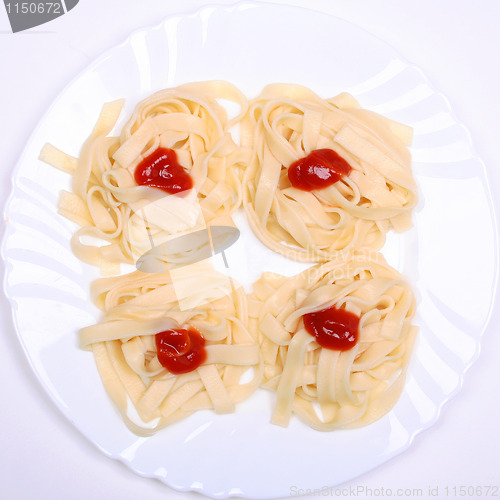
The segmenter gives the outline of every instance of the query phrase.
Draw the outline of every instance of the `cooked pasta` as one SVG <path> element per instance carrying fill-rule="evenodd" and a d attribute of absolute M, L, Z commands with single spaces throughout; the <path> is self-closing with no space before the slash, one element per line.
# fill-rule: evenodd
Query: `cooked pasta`
<path fill-rule="evenodd" d="M 367 247 L 378 250 L 384 245 L 386 232 L 391 228 L 401 231 L 411 226 L 411 210 L 416 204 L 416 187 L 411 170 L 411 160 L 408 146 L 412 140 L 410 128 L 362 108 L 353 97 L 346 93 L 324 100 L 308 89 L 297 85 L 272 84 L 265 88 L 260 96 L 250 102 L 249 111 L 242 121 L 242 148 L 250 152 L 243 181 L 245 209 L 253 231 L 266 246 L 292 259 L 307 262 L 318 262 L 328 260 L 341 250 Z M 290 165 L 314 151 L 324 149 L 333 150 L 350 165 L 353 170 L 329 187 L 307 191 L 292 186 L 288 174 Z"/>
<path fill-rule="evenodd" d="M 263 368 L 259 346 L 247 329 L 247 300 L 243 289 L 207 266 L 202 276 L 196 275 L 197 286 L 191 289 L 191 308 L 180 308 L 176 290 L 168 273 L 160 274 L 135 272 L 117 277 L 101 278 L 92 283 L 91 294 L 94 304 L 103 311 L 103 318 L 96 324 L 80 329 L 79 336 L 81 348 L 92 349 L 103 384 L 131 430 L 137 434 L 150 435 L 166 425 L 184 418 L 199 410 L 210 409 L 218 413 L 234 412 L 235 404 L 250 396 L 259 386 Z M 162 331 L 187 327 L 194 328 L 205 338 L 206 360 L 194 370 L 179 374 L 170 372 L 160 363 L 155 337 Z"/>
<path fill-rule="evenodd" d="M 76 159 L 47 143 L 39 158 L 71 175 L 71 189 L 61 192 L 57 211 L 80 226 L 71 239 L 71 248 L 78 258 L 110 276 L 91 283 L 91 298 L 102 314 L 99 322 L 79 330 L 80 347 L 91 350 L 105 388 L 132 432 L 146 436 L 197 411 L 233 412 L 237 403 L 249 397 L 260 385 L 276 393 L 271 422 L 286 427 L 294 413 L 316 430 L 358 427 L 371 423 L 387 413 L 397 401 L 403 387 L 417 330 L 412 324 L 416 303 L 407 282 L 378 253 L 390 228 L 400 232 L 411 226 L 411 211 L 417 200 L 409 150 L 411 128 L 364 109 L 347 93 L 325 100 L 303 86 L 271 84 L 252 102 L 228 82 L 214 81 L 187 84 L 154 93 L 139 103 L 125 125 L 115 134 L 124 103 L 123 99 L 105 104 L 94 128 Z M 232 279 L 214 269 L 211 255 L 231 246 L 240 235 L 231 217 L 242 204 L 253 232 L 267 247 L 293 260 L 320 263 L 293 277 L 264 272 L 249 295 Z M 342 341 L 322 338 L 314 323 L 319 316 L 332 324 L 331 309 L 350 323 Z M 223 100 L 237 105 L 239 111 L 230 119 Z M 138 270 L 124 275 L 121 264 L 135 264 Z M 231 135 L 238 124 L 239 142 Z M 330 166 L 317 165 L 318 158 Z"/>
<path fill-rule="evenodd" d="M 99 267 L 104 274 L 118 274 L 120 263 L 134 264 L 143 253 L 173 236 L 203 228 L 208 224 L 231 225 L 231 214 L 241 205 L 240 152 L 229 131 L 247 110 L 247 101 L 243 94 L 229 83 L 217 81 L 186 84 L 157 92 L 140 102 L 118 136 L 109 136 L 121 113 L 123 100 L 105 104 L 95 127 L 83 146 L 78 158 L 72 158 L 50 144 L 45 147 L 40 156 L 42 160 L 72 174 L 72 190 L 61 193 L 58 209 L 60 213 L 81 226 L 71 239 L 71 247 L 76 256 L 85 262 Z M 180 164 L 193 179 L 193 186 L 183 196 L 169 195 L 163 191 L 135 183 L 134 172 L 139 163 L 159 148 L 166 148 L 174 150 Z M 221 100 L 231 101 L 239 106 L 239 114 L 230 120 Z"/>
<path fill-rule="evenodd" d="M 266 272 L 254 285 L 254 292 L 250 300 L 251 328 L 258 335 L 264 360 L 264 376 L 263 387 L 276 392 L 276 401 L 271 422 L 278 425 L 287 426 L 292 414 L 296 414 L 313 428 L 320 430 L 357 427 L 369 424 L 386 414 L 397 401 L 403 388 L 417 330 L 411 323 L 415 308 L 415 302 L 410 287 L 398 273 L 387 265 L 381 254 L 357 252 L 349 256 L 347 251 L 334 260 L 311 268 L 291 278 Z M 305 315 L 324 310 L 333 306 L 359 316 L 359 337 L 357 343 L 347 351 L 321 347 L 304 325 Z"/>

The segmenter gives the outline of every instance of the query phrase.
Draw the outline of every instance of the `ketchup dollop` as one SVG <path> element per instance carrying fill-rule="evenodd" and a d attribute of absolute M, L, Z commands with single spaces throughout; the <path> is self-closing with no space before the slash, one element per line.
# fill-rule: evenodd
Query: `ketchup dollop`
<path fill-rule="evenodd" d="M 177 194 L 187 191 L 193 187 L 193 180 L 189 174 L 178 162 L 175 150 L 160 147 L 151 154 L 143 159 L 137 166 L 134 173 L 135 180 L 138 185 L 143 185 L 158 188 L 170 194 Z"/>
<path fill-rule="evenodd" d="M 309 191 L 326 188 L 338 181 L 341 177 L 350 173 L 351 167 L 343 158 L 334 151 L 330 149 L 320 149 L 312 151 L 306 156 L 291 164 L 288 169 L 288 177 L 293 187 L 305 191 Z"/>
<path fill-rule="evenodd" d="M 343 309 L 339 309 L 333 306 L 316 312 L 305 314 L 303 317 L 304 325 L 307 332 L 316 337 L 317 343 L 323 347 L 334 350 L 347 351 L 356 345 L 358 338 L 359 317 L 352 313 Z"/>
<path fill-rule="evenodd" d="M 180 374 L 189 372 L 194 370 L 202 364 L 206 359 L 205 339 L 199 331 L 191 327 L 187 329 L 172 329 L 161 332 L 155 335 L 155 339 L 157 350 L 158 361 L 169 371 L 174 374 Z"/>

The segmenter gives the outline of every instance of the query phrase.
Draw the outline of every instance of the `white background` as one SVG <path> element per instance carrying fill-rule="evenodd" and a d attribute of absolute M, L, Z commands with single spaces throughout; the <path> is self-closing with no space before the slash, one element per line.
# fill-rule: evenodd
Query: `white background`
<path fill-rule="evenodd" d="M 493 197 L 498 208 L 500 191 L 500 101 L 498 94 L 500 87 L 500 2 L 496 0 L 421 0 L 414 2 L 395 0 L 277 0 L 273 3 L 300 5 L 330 13 L 357 24 L 397 48 L 404 58 L 422 68 L 435 87 L 447 96 L 458 120 L 468 127 L 477 152 L 487 166 Z M 2 398 L 0 409 L 0 497 L 11 500 L 40 499 L 152 499 L 171 498 L 184 500 L 199 498 L 197 494 L 175 492 L 158 481 L 139 477 L 122 464 L 107 458 L 73 428 L 43 391 L 25 358 L 13 328 L 7 301 L 1 296 L 0 357 L 0 383 Z M 11 173 L 29 137 L 48 106 L 67 83 L 105 50 L 123 41 L 130 32 L 156 24 L 169 14 L 191 11 L 206 3 L 199 0 L 80 0 L 79 4 L 67 14 L 47 24 L 16 34 L 11 33 L 5 10 L 0 5 L 0 110 L 1 166 L 0 199 L 3 205 L 9 193 Z M 358 491 L 356 498 L 374 498 L 383 494 L 379 488 L 404 489 L 406 498 L 417 498 L 418 488 L 423 492 L 418 498 L 428 498 L 429 487 L 439 488 L 440 498 L 446 498 L 445 487 L 449 487 L 449 498 L 454 498 L 452 486 L 500 486 L 500 400 L 499 393 L 500 363 L 500 304 L 498 299 L 490 325 L 483 338 L 481 355 L 466 375 L 462 390 L 444 409 L 437 423 L 416 438 L 409 450 L 374 470 L 341 487 Z M 219 0 L 218 4 L 230 4 L 235 2 Z"/>

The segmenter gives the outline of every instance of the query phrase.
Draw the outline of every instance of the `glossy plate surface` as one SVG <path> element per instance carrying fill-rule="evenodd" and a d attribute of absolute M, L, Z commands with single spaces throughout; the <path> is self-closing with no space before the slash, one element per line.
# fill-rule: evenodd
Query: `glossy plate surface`
<path fill-rule="evenodd" d="M 156 477 L 177 489 L 198 491 L 212 497 L 241 496 L 259 498 L 286 496 L 298 490 L 332 486 L 360 475 L 406 449 L 415 435 L 435 421 L 443 404 L 460 389 L 463 374 L 478 354 L 481 335 L 487 324 L 496 289 L 497 241 L 485 167 L 475 155 L 466 129 L 456 121 L 445 98 L 431 87 L 422 72 L 401 59 L 394 49 L 355 26 L 323 14 L 294 7 L 243 3 L 231 7 L 211 6 L 191 14 L 170 18 L 156 27 L 136 33 L 96 61 L 63 91 L 36 129 L 14 173 L 14 189 L 6 210 L 8 226 L 2 252 L 7 266 L 5 288 L 12 305 L 17 332 L 36 375 L 59 408 L 78 429 L 109 456 L 121 460 L 141 475 Z M 269 424 L 272 395 L 262 391 L 238 407 L 236 414 L 219 416 L 203 411 L 149 438 L 139 438 L 126 429 L 104 392 L 91 355 L 77 348 L 76 331 L 96 320 L 97 312 L 89 302 L 88 287 L 96 272 L 76 260 L 68 246 L 74 226 L 56 214 L 58 191 L 69 186 L 68 177 L 36 159 L 46 141 L 76 156 L 105 101 L 127 97 L 126 116 L 139 100 L 156 90 L 189 81 L 227 79 L 253 98 L 267 83 L 286 82 L 305 84 L 326 98 L 345 90 L 354 94 L 363 106 L 413 126 L 415 135 L 412 151 L 421 200 L 415 214 L 415 228 L 402 235 L 391 235 L 384 251 L 389 262 L 408 277 L 417 295 L 420 336 L 405 391 L 393 411 L 372 426 L 357 430 L 322 433 L 307 428 L 295 418 L 287 430 Z M 265 269 L 292 274 L 301 267 L 266 251 L 249 233 L 242 216 L 237 218 L 242 234 L 235 247 L 244 248 L 245 261 L 228 249 L 227 256 L 239 279 L 249 285 Z"/>

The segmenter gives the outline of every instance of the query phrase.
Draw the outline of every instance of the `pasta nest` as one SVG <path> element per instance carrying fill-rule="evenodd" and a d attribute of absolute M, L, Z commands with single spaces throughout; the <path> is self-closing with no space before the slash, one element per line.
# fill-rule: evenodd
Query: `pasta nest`
<path fill-rule="evenodd" d="M 245 399 L 257 389 L 262 378 L 263 363 L 259 346 L 248 330 L 247 299 L 243 289 L 219 273 L 205 269 L 203 280 L 198 279 L 197 290 L 191 294 L 191 306 L 183 310 L 179 307 L 178 296 L 169 273 L 149 274 L 138 271 L 118 277 L 98 279 L 92 283 L 91 294 L 94 304 L 104 312 L 99 323 L 80 329 L 79 336 L 81 347 L 92 350 L 104 386 L 131 430 L 140 435 L 152 434 L 162 427 L 184 418 L 199 410 L 210 409 L 218 413 L 234 412 L 235 404 Z M 174 375 L 159 363 L 154 335 L 164 330 L 186 326 L 195 327 L 205 338 L 206 362 L 191 372 Z"/>
<path fill-rule="evenodd" d="M 124 99 L 106 103 L 92 132 L 84 144 L 78 158 L 71 157 L 48 143 L 43 149 L 39 159 L 72 174 L 72 191 L 61 191 L 58 207 L 58 212 L 82 227 L 71 238 L 71 249 L 80 260 L 100 268 L 103 274 L 119 274 L 121 263 L 133 264 L 152 244 L 157 245 L 180 233 L 212 225 L 233 225 L 231 215 L 241 204 L 241 176 L 242 152 L 232 138 L 230 130 L 247 110 L 247 99 L 236 87 L 226 82 L 213 81 L 187 84 L 159 91 L 141 101 L 123 127 L 119 136 L 108 136 L 117 123 L 124 104 Z M 134 179 L 135 167 L 159 147 L 175 149 L 179 162 L 194 180 L 194 187 L 183 197 L 168 195 L 162 191 L 145 186 L 138 186 Z M 238 114 L 230 119 L 226 110 L 219 101 L 223 99 L 237 106 Z"/>
<path fill-rule="evenodd" d="M 417 329 L 411 325 L 415 310 L 415 301 L 412 291 L 401 275 L 389 267 L 380 253 L 370 252 L 345 252 L 330 262 L 315 266 L 291 278 L 267 272 L 255 283 L 251 299 L 251 329 L 258 338 L 264 360 L 264 378 L 262 386 L 276 393 L 276 402 L 272 418 L 274 424 L 287 426 L 292 413 L 296 413 L 310 426 L 319 430 L 359 427 L 373 422 L 388 412 L 396 402 L 403 388 Z M 304 329 L 303 315 L 325 309 L 333 305 L 354 313 L 359 317 L 359 340 L 353 348 L 343 351 L 321 347 L 312 335 Z"/>
<path fill-rule="evenodd" d="M 291 259 L 308 262 L 318 262 L 332 259 L 337 251 L 368 247 L 378 251 L 384 245 L 386 232 L 392 228 L 402 231 L 411 226 L 411 210 L 417 202 L 416 188 L 411 169 L 411 157 L 408 149 L 412 136 L 411 128 L 362 108 L 350 94 L 344 93 L 330 99 L 323 99 L 303 86 L 275 84 L 265 88 L 260 96 L 250 102 L 249 110 L 242 121 L 241 146 L 249 152 L 243 181 L 245 209 L 253 231 L 267 247 Z M 289 165 L 313 151 L 322 148 L 334 150 L 352 166 L 351 173 L 325 189 L 308 192 L 292 187 L 287 174 Z"/>

